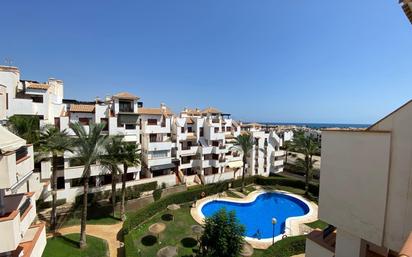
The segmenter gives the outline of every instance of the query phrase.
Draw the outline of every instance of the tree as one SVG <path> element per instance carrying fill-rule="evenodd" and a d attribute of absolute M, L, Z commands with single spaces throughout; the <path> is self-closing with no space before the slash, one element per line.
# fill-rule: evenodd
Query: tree
<path fill-rule="evenodd" d="M 52 194 L 52 207 L 50 221 L 50 228 L 53 233 L 56 229 L 57 219 L 56 203 L 57 197 L 57 180 L 58 158 L 63 156 L 65 151 L 69 151 L 72 152 L 73 148 L 73 141 L 70 139 L 66 130 L 61 131 L 57 128 L 53 126 L 48 126 L 43 129 L 40 135 L 39 146 L 39 154 L 36 158 L 43 160 L 51 156 L 52 162 L 51 184 Z"/>
<path fill-rule="evenodd" d="M 127 173 L 128 167 L 132 167 L 137 166 L 141 164 L 141 156 L 140 151 L 137 144 L 131 143 L 123 142 L 123 144 L 120 157 L 121 161 L 122 164 L 123 162 L 122 184 L 121 195 L 121 208 L 120 212 L 121 216 L 121 220 L 123 221 L 126 219 L 125 212 L 125 205 L 126 189 L 126 185 Z"/>
<path fill-rule="evenodd" d="M 25 139 L 28 144 L 32 144 L 36 147 L 39 140 L 39 135 L 40 135 L 39 131 L 40 127 L 39 119 L 37 116 L 25 115 L 14 115 L 9 118 L 9 129 L 20 137 L 24 139 Z"/>
<path fill-rule="evenodd" d="M 121 157 L 123 144 L 122 141 L 122 137 L 115 136 L 109 138 L 108 142 L 105 146 L 105 153 L 100 160 L 100 164 L 108 170 L 111 174 L 112 181 L 111 184 L 111 194 L 112 214 L 115 218 L 116 195 L 116 184 L 118 177 L 118 175 L 122 173 L 121 168 L 120 170 L 119 165 L 123 163 Z"/>
<path fill-rule="evenodd" d="M 204 232 L 200 239 L 201 245 L 201 256 L 206 257 L 238 257 L 241 251 L 244 240 L 243 236 L 245 232 L 244 226 L 239 223 L 234 212 L 228 212 L 223 208 L 210 217 L 205 219 Z"/>
<path fill-rule="evenodd" d="M 292 149 L 292 145 L 290 141 L 286 141 L 285 143 L 284 141 L 283 147 L 285 151 L 285 165 L 287 164 L 288 160 L 288 155 L 289 153 Z"/>
<path fill-rule="evenodd" d="M 293 146 L 297 152 L 304 154 L 304 158 L 298 158 L 297 163 L 296 161 L 296 166 L 303 168 L 305 172 L 305 194 L 308 195 L 309 191 L 309 185 L 311 177 L 312 177 L 313 165 L 317 161 L 313 159 L 313 155 L 319 152 L 319 146 L 313 137 L 309 136 L 305 136 L 302 132 L 294 136 L 293 142 Z"/>
<path fill-rule="evenodd" d="M 243 162 L 242 181 L 241 190 L 243 193 L 244 187 L 244 181 L 246 170 L 247 157 L 249 154 L 253 149 L 254 142 L 253 137 L 250 133 L 245 133 L 240 135 L 235 138 L 235 142 L 233 148 L 237 151 L 242 153 L 243 155 Z"/>
<path fill-rule="evenodd" d="M 86 131 L 85 127 L 78 123 L 73 123 L 69 126 L 74 132 L 77 137 L 76 141 L 75 139 L 76 145 L 75 151 L 80 162 L 84 165 L 83 172 L 83 187 L 84 191 L 82 207 L 81 221 L 80 244 L 80 248 L 84 248 L 86 245 L 86 231 L 87 209 L 87 197 L 89 189 L 89 182 L 91 165 L 95 163 L 100 159 L 103 154 L 104 147 L 108 140 L 107 136 L 101 133 L 105 126 L 105 124 L 95 124 L 91 123 L 89 126 L 89 131 Z"/>

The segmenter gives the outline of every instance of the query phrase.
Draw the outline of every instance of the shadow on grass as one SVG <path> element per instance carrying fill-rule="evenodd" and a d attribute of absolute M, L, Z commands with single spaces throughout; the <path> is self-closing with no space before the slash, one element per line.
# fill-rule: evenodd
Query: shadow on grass
<path fill-rule="evenodd" d="M 195 247 L 198 243 L 199 242 L 195 239 L 191 237 L 186 237 L 181 240 L 181 245 L 182 243 L 183 247 L 187 248 L 191 248 Z"/>
<path fill-rule="evenodd" d="M 80 247 L 79 242 L 79 241 L 69 238 L 63 235 L 61 235 L 56 238 L 56 239 L 58 238 L 62 240 L 68 245 L 71 247 L 75 248 L 79 248 Z"/>
<path fill-rule="evenodd" d="M 141 240 L 141 243 L 145 246 L 152 246 L 157 243 L 157 238 L 155 236 L 151 235 L 146 235 L 148 236 L 144 236 Z"/>
<path fill-rule="evenodd" d="M 163 214 L 161 217 L 162 220 L 165 221 L 172 221 L 174 217 L 172 214 L 166 213 L 167 214 Z"/>

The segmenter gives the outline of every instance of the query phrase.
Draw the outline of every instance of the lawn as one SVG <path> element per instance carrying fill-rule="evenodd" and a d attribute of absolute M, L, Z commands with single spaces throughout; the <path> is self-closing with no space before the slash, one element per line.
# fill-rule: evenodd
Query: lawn
<path fill-rule="evenodd" d="M 88 210 L 87 224 L 94 225 L 112 225 L 117 223 L 120 222 L 120 215 L 117 211 L 113 217 L 112 212 L 112 211 L 110 206 L 107 207 L 89 207 Z M 65 227 L 77 225 L 80 225 L 81 209 L 81 207 L 78 207 L 67 217 L 62 222 L 62 226 L 60 227 Z"/>
<path fill-rule="evenodd" d="M 42 256 L 43 257 L 103 257 L 108 256 L 108 247 L 106 241 L 92 236 L 87 236 L 87 247 L 82 250 L 79 249 L 78 244 L 80 235 L 77 233 L 75 234 L 70 234 L 62 236 L 54 237 L 47 240 L 47 244 Z"/>
<path fill-rule="evenodd" d="M 327 228 L 329 224 L 327 224 L 327 223 L 320 220 L 318 220 L 310 223 L 306 223 L 306 225 L 310 227 L 315 229 L 318 228 L 322 230 L 326 228 L 326 226 Z"/>
<path fill-rule="evenodd" d="M 241 197 L 229 190 L 228 190 L 226 191 L 225 191 L 228 197 L 237 198 L 241 198 Z"/>
<path fill-rule="evenodd" d="M 164 211 L 158 214 L 148 221 L 144 223 L 134 230 L 131 233 L 134 245 L 138 253 L 140 250 L 140 256 L 155 256 L 158 250 L 166 246 L 178 246 L 178 256 L 186 256 L 184 257 L 194 256 L 193 251 L 197 247 L 189 244 L 192 242 L 197 243 L 192 240 L 196 240 L 196 236 L 192 235 L 191 226 L 197 224 L 191 216 L 189 206 L 182 206 L 182 208 L 172 212 L 168 211 Z M 157 222 L 165 223 L 167 227 L 164 232 L 160 234 L 159 238 L 161 243 L 155 242 L 155 238 L 152 237 L 148 231 L 148 227 Z M 163 214 L 173 213 L 174 217 L 174 221 L 166 221 L 162 219 Z M 186 247 L 182 245 L 187 243 Z"/>

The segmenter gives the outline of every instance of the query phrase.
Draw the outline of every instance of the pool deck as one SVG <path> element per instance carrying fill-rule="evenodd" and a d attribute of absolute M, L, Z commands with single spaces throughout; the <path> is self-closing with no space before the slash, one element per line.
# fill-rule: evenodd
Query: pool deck
<path fill-rule="evenodd" d="M 288 218 L 285 222 L 285 233 L 281 235 L 276 236 L 274 242 L 278 241 L 282 239 L 282 237 L 289 236 L 293 236 L 302 235 L 311 232 L 303 229 L 305 223 L 309 223 L 318 220 L 318 207 L 316 203 L 312 202 L 301 196 L 284 191 L 280 190 L 267 190 L 259 189 L 242 198 L 237 198 L 222 196 L 218 194 L 206 197 L 201 199 L 196 202 L 195 207 L 191 207 L 191 214 L 195 221 L 200 224 L 204 224 L 204 216 L 201 210 L 204 205 L 209 202 L 216 200 L 222 200 L 239 203 L 245 203 L 252 202 L 261 194 L 269 192 L 275 192 L 285 194 L 296 198 L 304 202 L 309 207 L 309 211 L 306 215 L 297 217 L 292 217 Z M 245 240 L 251 244 L 254 248 L 259 249 L 266 249 L 272 245 L 272 238 L 258 239 L 255 238 L 245 237 Z"/>

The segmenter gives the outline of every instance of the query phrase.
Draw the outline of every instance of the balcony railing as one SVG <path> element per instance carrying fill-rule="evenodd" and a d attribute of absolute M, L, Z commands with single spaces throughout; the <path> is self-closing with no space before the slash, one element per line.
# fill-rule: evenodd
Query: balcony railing
<path fill-rule="evenodd" d="M 17 162 L 22 159 L 28 155 L 28 151 L 27 146 L 24 146 L 20 147 L 20 148 L 16 150 L 15 155 L 16 153 L 16 162 Z"/>
<path fill-rule="evenodd" d="M 27 198 L 23 204 L 19 207 L 19 211 L 21 218 L 23 215 L 30 206 L 31 205 L 31 201 L 30 198 Z"/>

